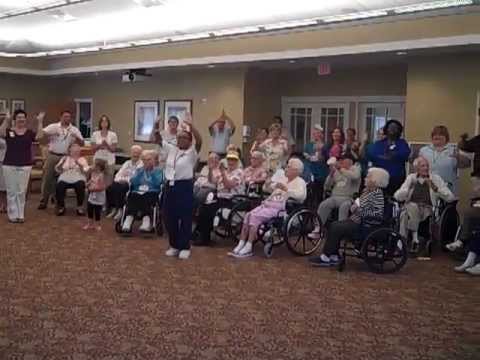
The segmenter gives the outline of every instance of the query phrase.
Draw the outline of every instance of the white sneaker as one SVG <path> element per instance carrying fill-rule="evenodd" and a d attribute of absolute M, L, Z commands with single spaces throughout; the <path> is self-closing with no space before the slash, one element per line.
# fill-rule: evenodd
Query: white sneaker
<path fill-rule="evenodd" d="M 170 257 L 174 257 L 178 255 L 179 254 L 179 250 L 174 248 L 170 247 L 165 253 L 166 256 Z"/>
<path fill-rule="evenodd" d="M 116 208 L 112 208 L 112 209 L 106 216 L 106 218 L 113 218 L 115 215 L 117 211 L 117 209 Z"/>
<path fill-rule="evenodd" d="M 455 267 L 454 270 L 457 272 L 464 272 L 468 270 L 468 269 L 472 267 L 472 264 L 465 262 L 463 264 Z"/>
<path fill-rule="evenodd" d="M 455 240 L 455 241 L 446 245 L 446 247 L 449 251 L 453 252 L 463 247 L 463 242 L 460 240 Z"/>
<path fill-rule="evenodd" d="M 472 267 L 467 268 L 465 271 L 471 275 L 480 276 L 480 263 L 478 263 L 478 264 Z"/>
<path fill-rule="evenodd" d="M 191 255 L 191 251 L 189 250 L 181 250 L 179 253 L 178 258 L 182 260 L 186 260 L 189 259 L 190 255 Z"/>
<path fill-rule="evenodd" d="M 238 244 L 233 250 L 232 252 L 235 254 L 238 254 L 240 250 L 244 247 L 246 242 L 244 241 L 246 240 L 240 240 Z"/>
<path fill-rule="evenodd" d="M 124 223 L 122 227 L 122 231 L 125 232 L 129 232 L 133 223 L 134 217 L 130 215 L 128 215 L 125 219 Z"/>
<path fill-rule="evenodd" d="M 151 229 L 151 224 L 150 217 L 148 216 L 144 216 L 142 220 L 142 224 L 141 225 L 139 228 L 140 231 L 145 232 L 149 232 Z"/>
<path fill-rule="evenodd" d="M 114 220 L 117 221 L 119 221 L 121 218 L 123 214 L 123 210 L 122 209 L 118 209 L 118 210 L 114 216 Z"/>
<path fill-rule="evenodd" d="M 246 242 L 244 246 L 239 250 L 237 254 L 241 256 L 246 256 L 253 255 L 253 247 L 251 242 Z"/>

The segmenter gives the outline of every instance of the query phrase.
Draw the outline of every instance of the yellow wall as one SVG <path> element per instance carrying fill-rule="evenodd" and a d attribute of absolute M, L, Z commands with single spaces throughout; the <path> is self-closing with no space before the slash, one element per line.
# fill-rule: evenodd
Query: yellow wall
<path fill-rule="evenodd" d="M 409 65 L 407 81 L 406 137 L 412 141 L 429 141 L 431 129 L 436 125 L 446 125 L 449 129 L 452 142 L 457 142 L 460 135 L 466 132 L 473 135 L 475 128 L 477 93 L 480 89 L 480 55 L 463 55 L 461 56 L 436 57 L 413 60 Z M 461 175 L 461 194 L 463 200 L 467 199 L 470 188 L 469 175 L 471 170 L 464 170 Z"/>
<path fill-rule="evenodd" d="M 144 82 L 130 83 L 121 83 L 120 74 L 105 76 L 84 76 L 70 79 L 70 98 L 93 98 L 93 108 L 95 125 L 102 114 L 106 114 L 111 118 L 113 129 L 118 133 L 120 146 L 126 149 L 133 143 L 134 100 L 160 100 L 161 112 L 163 114 L 163 101 L 167 99 L 193 99 L 193 117 L 194 123 L 201 133 L 205 144 L 202 149 L 202 158 L 205 158 L 210 146 L 210 138 L 208 134 L 208 125 L 219 116 L 223 107 L 239 128 L 232 140 L 240 146 L 241 138 L 241 126 L 243 122 L 244 87 L 244 71 L 240 69 L 198 69 L 155 73 L 153 77 L 148 79 Z"/>

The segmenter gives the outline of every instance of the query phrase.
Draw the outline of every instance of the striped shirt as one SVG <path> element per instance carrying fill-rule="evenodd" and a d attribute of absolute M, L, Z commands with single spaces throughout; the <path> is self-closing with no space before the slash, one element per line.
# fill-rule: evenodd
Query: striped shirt
<path fill-rule="evenodd" d="M 361 223 L 362 218 L 378 218 L 379 220 L 383 219 L 384 213 L 384 196 L 383 191 L 379 188 L 371 191 L 367 189 L 364 190 L 361 195 L 359 200 L 360 204 L 359 208 L 352 214 L 350 219 L 357 223 Z"/>

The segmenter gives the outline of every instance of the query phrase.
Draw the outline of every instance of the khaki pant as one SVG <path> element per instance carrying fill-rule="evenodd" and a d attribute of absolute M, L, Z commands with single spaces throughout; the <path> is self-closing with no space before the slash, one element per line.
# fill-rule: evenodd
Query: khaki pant
<path fill-rule="evenodd" d="M 63 156 L 56 155 L 48 152 L 44 165 L 43 171 L 43 175 L 41 187 L 41 203 L 48 204 L 48 201 L 51 195 L 56 193 L 55 192 L 57 176 L 58 175 L 55 170 L 55 167 Z"/>
<path fill-rule="evenodd" d="M 416 203 L 410 202 L 405 204 L 405 208 L 400 217 L 400 233 L 403 237 L 407 237 L 409 231 L 414 232 L 418 232 L 419 227 L 420 223 L 424 221 L 431 215 L 432 215 L 433 211 L 431 206 L 419 205 Z"/>

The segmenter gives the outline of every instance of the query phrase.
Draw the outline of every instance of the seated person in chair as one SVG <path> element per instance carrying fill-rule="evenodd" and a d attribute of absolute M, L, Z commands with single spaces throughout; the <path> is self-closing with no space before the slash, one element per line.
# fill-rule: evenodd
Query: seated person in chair
<path fill-rule="evenodd" d="M 237 152 L 229 152 L 226 157 L 227 161 L 227 168 L 220 166 L 221 176 L 217 188 L 217 201 L 203 204 L 199 211 L 198 226 L 197 228 L 200 238 L 195 241 L 195 245 L 200 246 L 209 246 L 211 243 L 210 235 L 213 228 L 213 220 L 218 209 L 227 206 L 233 196 L 244 193 L 243 170 L 239 168 L 240 159 Z"/>
<path fill-rule="evenodd" d="M 272 193 L 262 204 L 246 214 L 243 224 L 239 242 L 230 255 L 237 257 L 248 257 L 253 255 L 253 244 L 256 240 L 258 227 L 263 223 L 277 216 L 281 210 L 285 210 L 287 200 L 292 199 L 300 203 L 304 202 L 307 196 L 306 183 L 301 177 L 303 170 L 303 164 L 301 160 L 293 158 L 288 161 L 285 173 L 286 178 L 285 182 L 271 183 L 269 187 L 272 189 Z"/>
<path fill-rule="evenodd" d="M 385 199 L 384 190 L 388 185 L 389 181 L 389 175 L 386 170 L 379 168 L 370 168 L 365 179 L 365 187 L 359 199 L 351 207 L 352 214 L 349 219 L 333 222 L 329 228 L 326 241 L 321 255 L 308 260 L 315 266 L 333 266 L 338 265 L 340 260 L 339 253 L 339 249 L 341 240 L 354 238 L 356 234 L 361 233 L 363 219 L 377 219 L 381 224 L 384 214 Z"/>
<path fill-rule="evenodd" d="M 467 242 L 469 251 L 467 257 L 463 264 L 454 268 L 455 271 L 460 272 L 466 272 L 472 275 L 480 275 L 480 264 L 478 261 L 480 258 L 480 200 L 475 200 L 472 205 L 472 208 L 465 213 L 463 227 L 460 241 L 462 245 Z M 480 187 L 479 190 L 479 197 L 480 195 Z"/>
<path fill-rule="evenodd" d="M 126 195 L 129 189 L 130 179 L 138 168 L 143 166 L 143 163 L 140 157 L 143 151 L 141 146 L 137 145 L 133 145 L 131 148 L 131 159 L 126 161 L 121 167 L 114 177 L 114 182 L 108 187 L 106 192 L 107 196 L 107 202 L 111 212 L 107 216 L 107 218 L 113 218 L 117 222 L 121 217 Z"/>
<path fill-rule="evenodd" d="M 266 179 L 267 179 L 268 175 L 267 171 L 264 165 L 265 160 L 265 156 L 262 152 L 258 151 L 253 151 L 251 154 L 251 165 L 244 170 L 244 181 L 247 189 L 255 188 L 255 185 L 265 183 Z"/>
<path fill-rule="evenodd" d="M 325 182 L 325 191 L 331 191 L 330 197 L 322 201 L 318 208 L 318 213 L 322 225 L 325 225 L 334 210 L 338 209 L 338 220 L 341 221 L 348 218 L 351 205 L 352 205 L 354 194 L 358 192 L 361 182 L 361 167 L 355 162 L 355 158 L 348 152 L 344 152 L 335 163 L 330 164 L 330 172 Z M 308 236 L 312 238 L 319 238 L 321 235 L 319 226 Z"/>
<path fill-rule="evenodd" d="M 216 190 L 221 177 L 220 164 L 220 158 L 218 154 L 211 152 L 208 157 L 207 164 L 202 169 L 199 176 L 194 184 L 194 196 L 196 207 L 206 202 L 206 200 L 209 194 L 213 194 Z"/>
<path fill-rule="evenodd" d="M 405 181 L 400 188 L 395 192 L 394 197 L 397 201 L 405 202 L 405 207 L 400 216 L 400 233 L 403 237 L 407 238 L 409 230 L 412 234 L 412 251 L 417 253 L 419 246 L 418 230 L 421 223 L 430 217 L 433 213 L 433 206 L 436 205 L 439 199 L 449 202 L 454 201 L 455 197 L 441 177 L 430 172 L 429 163 L 427 159 L 420 156 L 413 163 L 415 173 L 408 175 Z"/>
<path fill-rule="evenodd" d="M 141 213 L 142 223 L 140 227 L 140 231 L 145 232 L 151 231 L 153 218 L 152 210 L 159 200 L 159 195 L 163 181 L 163 172 L 160 168 L 155 166 L 158 155 L 155 151 L 145 151 L 142 155 L 143 167 L 137 169 L 130 180 L 130 192 L 127 198 L 127 211 L 125 220 L 121 230 L 129 233 L 134 220 L 138 213 Z"/>
<path fill-rule="evenodd" d="M 65 197 L 67 189 L 72 188 L 75 190 L 77 202 L 77 215 L 81 216 L 85 215 L 83 208 L 83 204 L 85 196 L 86 176 L 89 167 L 86 159 L 81 156 L 81 149 L 79 145 L 74 143 L 69 146 L 68 155 L 61 158 L 55 168 L 56 171 L 59 175 L 56 186 L 56 196 L 57 204 L 56 213 L 59 217 L 65 214 Z"/>

